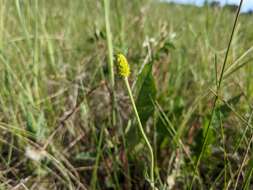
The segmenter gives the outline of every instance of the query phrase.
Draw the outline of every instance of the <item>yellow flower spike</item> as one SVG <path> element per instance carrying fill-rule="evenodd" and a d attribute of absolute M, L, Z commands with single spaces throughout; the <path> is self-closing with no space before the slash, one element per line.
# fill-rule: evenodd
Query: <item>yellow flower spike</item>
<path fill-rule="evenodd" d="M 117 56 L 118 67 L 119 73 L 122 77 L 128 77 L 130 74 L 130 68 L 128 62 L 126 58 L 123 54 L 119 53 Z"/>
<path fill-rule="evenodd" d="M 134 98 L 132 93 L 131 88 L 128 81 L 128 77 L 130 74 L 130 68 L 128 62 L 126 58 L 123 54 L 119 53 L 118 55 L 117 53 L 118 71 L 122 78 L 123 77 L 125 84 L 127 88 L 128 94 L 130 98 L 135 115 L 137 120 L 138 126 L 144 140 L 145 140 L 146 144 L 147 145 L 150 152 L 150 157 L 151 161 L 150 168 L 150 177 L 152 190 L 155 190 L 154 171 L 154 158 L 153 149 L 146 135 L 141 122 L 138 111 L 135 104 Z"/>

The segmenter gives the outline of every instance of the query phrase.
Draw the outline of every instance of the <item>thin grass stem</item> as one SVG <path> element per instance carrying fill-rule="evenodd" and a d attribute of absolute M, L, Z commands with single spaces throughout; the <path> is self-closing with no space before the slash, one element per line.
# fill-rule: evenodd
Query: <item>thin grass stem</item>
<path fill-rule="evenodd" d="M 114 75 L 114 71 L 113 66 L 114 68 L 113 59 L 113 46 L 111 29 L 110 24 L 110 0 L 104 0 L 104 7 L 105 17 L 106 31 L 106 35 L 108 51 L 108 60 L 110 75 L 111 90 L 112 98 L 111 96 L 112 104 L 112 124 L 114 127 L 116 122 L 115 101 L 115 94 L 114 90 L 115 82 Z"/>
<path fill-rule="evenodd" d="M 240 11 L 242 6 L 243 0 L 241 0 L 238 8 L 237 11 L 233 25 L 232 31 L 230 36 L 228 45 L 225 56 L 224 61 L 222 65 L 221 73 L 219 79 L 217 89 L 217 97 L 216 95 L 212 106 L 211 117 L 208 124 L 206 132 L 204 137 L 204 141 L 202 145 L 201 151 L 197 159 L 196 165 L 194 170 L 194 174 L 190 187 L 191 190 L 195 179 L 195 175 L 197 172 L 198 167 L 203 155 L 205 149 L 207 144 L 207 141 L 210 130 L 210 126 L 211 126 L 215 111 L 219 93 L 221 86 L 227 62 L 229 52 L 232 42 L 235 31 L 239 16 Z"/>
<path fill-rule="evenodd" d="M 128 92 L 132 105 L 136 118 L 138 123 L 139 129 L 143 138 L 144 138 L 145 142 L 147 145 L 150 152 L 150 156 L 151 162 L 150 171 L 151 185 L 153 190 L 155 186 L 154 185 L 154 156 L 152 147 L 145 133 L 139 116 L 135 103 L 130 86 L 127 77 L 124 77 L 124 81 L 127 88 Z"/>

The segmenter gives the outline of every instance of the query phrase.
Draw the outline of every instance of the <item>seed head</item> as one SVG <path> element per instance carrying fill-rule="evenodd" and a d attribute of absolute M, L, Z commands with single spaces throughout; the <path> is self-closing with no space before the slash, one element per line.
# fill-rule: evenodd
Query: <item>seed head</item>
<path fill-rule="evenodd" d="M 130 68 L 128 62 L 126 58 L 123 54 L 119 53 L 117 56 L 118 68 L 119 74 L 123 77 L 128 77 L 130 74 Z"/>

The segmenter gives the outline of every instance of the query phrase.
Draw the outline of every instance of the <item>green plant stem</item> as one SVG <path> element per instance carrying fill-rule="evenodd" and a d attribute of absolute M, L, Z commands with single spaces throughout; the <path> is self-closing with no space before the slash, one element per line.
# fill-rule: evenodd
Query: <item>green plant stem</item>
<path fill-rule="evenodd" d="M 221 73 L 219 78 L 216 91 L 217 95 L 214 100 L 212 107 L 211 115 L 207 128 L 204 138 L 204 142 L 203 142 L 200 154 L 198 156 L 196 164 L 194 171 L 194 175 L 192 181 L 191 180 L 190 190 L 193 188 L 193 184 L 195 179 L 195 176 L 197 172 L 198 167 L 202 158 L 204 151 L 207 145 L 207 140 L 209 135 L 210 127 L 212 123 L 215 113 L 216 105 L 218 101 L 218 96 L 221 88 L 222 80 L 223 82 L 224 73 L 226 66 L 229 52 L 232 42 L 234 34 L 238 20 L 240 12 L 243 2 L 243 0 L 240 0 L 240 3 L 238 8 L 236 14 L 229 40 L 228 46 L 226 51 L 224 61 L 222 65 Z"/>
<path fill-rule="evenodd" d="M 91 185 L 92 189 L 96 189 L 97 181 L 97 173 L 99 166 L 100 159 L 102 154 L 102 144 L 103 140 L 104 136 L 103 138 L 104 133 L 104 129 L 102 128 L 98 141 L 97 152 L 95 164 L 92 174 L 91 182 L 90 187 Z"/>
<path fill-rule="evenodd" d="M 115 81 L 114 77 L 113 60 L 113 50 L 112 35 L 111 31 L 109 15 L 110 9 L 110 0 L 104 0 L 104 5 L 105 17 L 106 31 L 106 35 L 108 51 L 108 59 L 110 75 L 111 90 L 112 98 L 111 96 L 112 104 L 112 125 L 115 126 L 116 120 L 115 103 L 115 95 L 114 91 Z"/>
<path fill-rule="evenodd" d="M 137 119 L 138 124 L 140 132 L 141 132 L 143 139 L 144 137 L 145 142 L 147 145 L 150 152 L 151 164 L 150 170 L 151 184 L 153 190 L 154 188 L 154 156 L 152 147 L 145 133 L 140 119 L 139 116 L 135 103 L 130 86 L 128 80 L 128 78 L 126 77 L 124 77 L 124 81 L 127 88 L 128 92 L 133 108 L 135 115 Z"/>

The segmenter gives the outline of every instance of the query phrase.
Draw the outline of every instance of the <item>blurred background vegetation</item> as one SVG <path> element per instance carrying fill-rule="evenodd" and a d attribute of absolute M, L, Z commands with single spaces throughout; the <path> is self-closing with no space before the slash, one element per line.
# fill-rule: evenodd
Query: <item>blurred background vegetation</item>
<path fill-rule="evenodd" d="M 49 1 L 35 0 L 0 0 L 0 180 L 0 189 L 149 189 L 149 160 L 147 147 L 141 139 L 128 97 L 121 78 L 115 74 L 115 88 L 111 87 L 109 78 L 107 36 L 103 1 L 87 0 L 53 0 Z M 252 149 L 252 122 L 253 78 L 252 74 L 253 46 L 253 31 L 252 14 L 240 14 L 231 45 L 219 93 L 215 93 L 237 10 L 207 5 L 201 8 L 190 5 L 186 6 L 159 2 L 150 0 L 134 0 L 128 1 L 110 0 L 109 15 L 114 54 L 122 51 L 128 59 L 131 69 L 130 83 L 132 87 L 141 119 L 155 153 L 155 180 L 157 189 L 236 189 L 253 189 L 251 175 L 253 170 Z M 112 126 L 112 94 L 115 94 L 116 124 Z M 206 143 L 199 165 L 196 164 L 206 137 Z M 212 107 L 216 96 L 218 98 L 212 117 Z"/>

